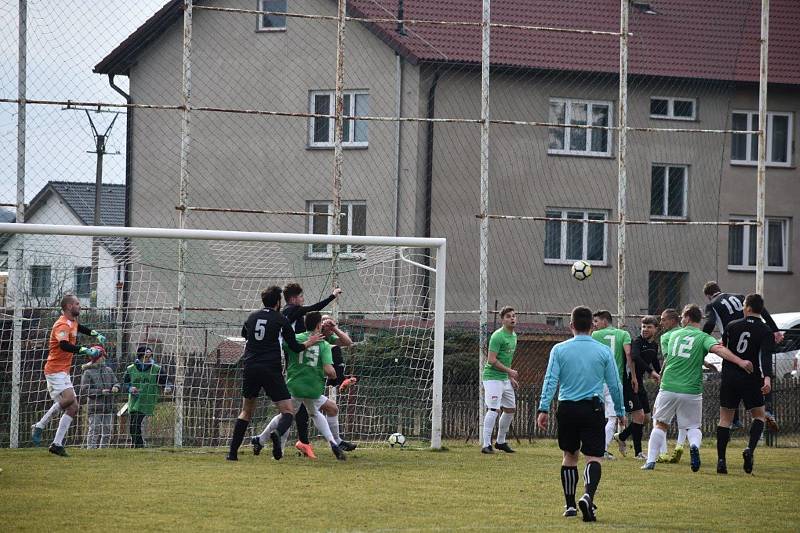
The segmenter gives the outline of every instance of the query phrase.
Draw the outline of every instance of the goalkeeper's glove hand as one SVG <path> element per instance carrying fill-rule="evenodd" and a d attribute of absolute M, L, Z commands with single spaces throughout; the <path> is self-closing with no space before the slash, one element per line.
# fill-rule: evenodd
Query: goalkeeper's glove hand
<path fill-rule="evenodd" d="M 99 332 L 95 330 L 90 331 L 90 335 L 94 336 L 100 344 L 105 344 L 106 340 L 105 336 Z"/>
<path fill-rule="evenodd" d="M 96 348 L 92 347 L 81 347 L 78 352 L 80 355 L 84 355 L 88 357 L 93 358 L 99 355 L 100 351 Z"/>
<path fill-rule="evenodd" d="M 355 376 L 351 376 L 349 377 L 344 379 L 340 385 L 339 390 L 343 392 L 344 391 L 348 388 L 353 385 L 358 381 L 356 377 Z"/>

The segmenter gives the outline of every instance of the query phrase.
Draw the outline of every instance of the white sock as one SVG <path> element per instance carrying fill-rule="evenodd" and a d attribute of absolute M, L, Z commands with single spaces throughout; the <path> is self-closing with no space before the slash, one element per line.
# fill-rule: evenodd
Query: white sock
<path fill-rule="evenodd" d="M 668 450 L 666 437 L 662 442 L 661 445 L 661 447 L 659 451 L 659 454 L 666 454 Z"/>
<path fill-rule="evenodd" d="M 58 427 L 53 443 L 59 446 L 63 446 L 63 441 L 74 418 L 65 413 L 61 416 Z"/>
<path fill-rule="evenodd" d="M 651 432 L 648 445 L 647 463 L 656 462 L 659 453 L 663 446 L 666 447 L 666 433 L 661 428 L 654 427 Z"/>
<path fill-rule="evenodd" d="M 326 417 L 328 425 L 335 441 L 337 445 L 343 440 L 340 437 L 339 428 L 338 415 L 336 416 L 328 416 Z"/>
<path fill-rule="evenodd" d="M 260 442 L 263 446 L 269 439 L 269 434 L 277 428 L 278 422 L 281 416 L 281 413 L 278 413 L 268 424 L 258 437 Z"/>
<path fill-rule="evenodd" d="M 507 434 L 515 414 L 511 413 L 503 412 L 499 418 L 498 428 L 497 443 L 499 444 L 507 442 L 506 441 Z"/>
<path fill-rule="evenodd" d="M 676 442 L 676 446 L 678 446 L 682 447 L 685 442 L 687 438 L 687 430 L 685 429 L 681 429 L 679 428 L 678 432 L 678 436 Z"/>
<path fill-rule="evenodd" d="M 35 425 L 35 426 L 39 428 L 44 429 L 51 418 L 62 411 L 60 405 L 55 401 L 49 409 L 43 416 Z"/>
<path fill-rule="evenodd" d="M 614 433 L 616 432 L 617 422 L 617 417 L 608 417 L 605 427 L 605 439 L 606 437 L 605 444 L 606 444 L 605 448 L 607 449 L 613 438 Z"/>
<path fill-rule="evenodd" d="M 498 417 L 498 412 L 488 409 L 487 409 L 484 420 L 483 448 L 491 446 L 491 440 L 494 427 L 496 421 Z"/>
<path fill-rule="evenodd" d="M 316 410 L 311 417 L 313 420 L 316 427 L 323 437 L 330 443 L 334 444 L 338 444 L 334 439 L 326 418 L 323 414 Z M 313 411 L 309 408 L 309 415 Z"/>
<path fill-rule="evenodd" d="M 701 444 L 702 438 L 702 434 L 700 430 L 696 428 L 692 428 L 687 430 L 687 435 L 690 445 L 691 446 L 695 446 L 699 449 Z"/>

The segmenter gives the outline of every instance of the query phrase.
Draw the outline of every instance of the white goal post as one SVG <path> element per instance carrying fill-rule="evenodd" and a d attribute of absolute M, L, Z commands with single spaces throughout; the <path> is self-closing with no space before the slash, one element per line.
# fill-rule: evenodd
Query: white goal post
<path fill-rule="evenodd" d="M 433 283 L 425 281 L 424 290 L 426 303 L 424 309 L 407 312 L 417 314 L 413 320 L 414 327 L 426 329 L 433 325 L 432 348 L 427 334 L 423 340 L 412 339 L 418 344 L 408 348 L 418 359 L 432 357 L 432 362 L 424 364 L 427 373 L 432 365 L 432 375 L 426 375 L 424 389 L 414 393 L 424 398 L 425 404 L 430 406 L 430 420 L 420 423 L 425 426 L 424 439 L 430 434 L 430 448 L 441 449 L 442 433 L 442 405 L 446 262 L 446 238 L 330 235 L 187 229 L 99 226 L 0 223 L 0 236 L 18 239 L 17 247 L 9 247 L 9 274 L 5 319 L 13 314 L 13 329 L 11 354 L 2 355 L 12 360 L 9 442 L 10 447 L 19 447 L 23 442 L 20 438 L 20 427 L 25 428 L 32 418 L 21 419 L 20 412 L 26 402 L 20 400 L 24 372 L 30 374 L 24 379 L 43 381 L 40 362 L 23 361 L 21 324 L 25 318 L 23 308 L 27 305 L 20 296 L 27 290 L 31 293 L 30 282 L 24 279 L 31 269 L 22 257 L 35 254 L 31 241 L 40 236 L 50 239 L 81 237 L 108 243 L 110 239 L 125 239 L 124 243 L 160 243 L 155 257 L 177 254 L 178 247 L 189 241 L 206 241 L 206 245 L 197 244 L 203 250 L 197 253 L 200 262 L 209 254 L 208 249 L 219 253 L 219 258 L 202 263 L 188 263 L 177 277 L 185 280 L 184 274 L 201 264 L 204 268 L 202 275 L 236 280 L 234 290 L 242 290 L 241 294 L 247 293 L 250 303 L 236 308 L 220 308 L 206 307 L 205 311 L 238 312 L 237 317 L 247 310 L 247 305 L 256 306 L 261 302 L 252 301 L 253 288 L 264 279 L 294 280 L 291 268 L 287 268 L 284 274 L 260 276 L 260 266 L 269 263 L 269 246 L 297 245 L 291 249 L 303 252 L 284 262 L 298 264 L 309 261 L 316 246 L 323 246 L 323 250 L 348 249 L 348 258 L 353 260 L 342 268 L 358 273 L 362 280 L 367 277 L 380 278 L 381 290 L 387 292 L 386 287 L 392 284 L 393 297 L 397 298 L 397 272 L 405 268 L 414 270 L 409 276 L 414 287 L 420 287 L 419 279 L 428 279 L 433 274 Z M 178 316 L 173 350 L 175 354 L 175 404 L 173 444 L 177 446 L 192 445 L 184 441 L 184 380 L 197 378 L 188 374 L 181 353 L 191 349 L 183 345 L 179 333 L 186 324 L 182 314 L 187 310 L 179 305 L 176 312 Z M 393 306 L 374 321 L 388 323 L 398 312 Z M 376 255 L 386 259 L 387 265 L 376 266 L 367 259 Z M 45 400 L 42 392 L 38 391 L 39 410 L 46 409 L 50 397 Z M 150 299 L 142 304 L 142 309 L 162 309 Z M 319 281 L 320 275 L 314 277 L 302 270 L 300 279 Z M 216 273 L 210 270 L 224 263 L 229 271 Z M 174 284 L 174 275 L 178 270 L 165 269 L 171 275 L 166 282 Z M 373 421 L 363 427 L 365 432 L 377 422 Z M 190 292 L 198 287 L 191 286 L 182 290 Z M 238 260 L 240 255 L 242 259 L 232 267 L 234 259 Z M 407 250 L 425 251 L 407 254 Z M 149 266 L 146 261 L 139 259 L 142 265 Z M 245 283 L 249 284 L 246 291 L 241 288 Z M 417 299 L 419 291 L 411 291 Z M 91 299 L 97 300 L 96 290 Z M 159 327 L 155 318 L 153 328 Z M 123 286 L 118 279 L 117 288 Z M 372 280 L 368 279 L 363 283 L 370 284 Z M 41 331 L 38 338 L 45 338 Z M 395 363 L 399 360 L 392 353 Z M 93 281 L 99 275 L 95 271 Z M 204 336 L 210 336 L 207 328 Z M 385 416 L 374 415 L 376 419 Z M 365 335 L 366 342 L 371 338 Z M 198 440 L 203 443 L 212 441 Z"/>

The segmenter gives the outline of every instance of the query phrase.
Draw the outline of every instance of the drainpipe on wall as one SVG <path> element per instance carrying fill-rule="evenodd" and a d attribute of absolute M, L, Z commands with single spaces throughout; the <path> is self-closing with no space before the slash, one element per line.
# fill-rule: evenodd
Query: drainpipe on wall
<path fill-rule="evenodd" d="M 431 237 L 432 196 L 433 163 L 434 141 L 434 123 L 429 120 L 426 124 L 425 176 L 424 233 L 424 237 Z M 438 66 L 432 76 L 434 77 L 428 92 L 428 104 L 426 118 L 430 119 L 435 118 L 435 98 L 438 81 L 440 76 Z M 429 299 L 430 283 L 430 272 L 426 270 L 424 274 L 423 287 L 423 298 L 426 303 L 426 308 Z M 430 266 L 430 248 L 425 253 L 425 264 Z"/>

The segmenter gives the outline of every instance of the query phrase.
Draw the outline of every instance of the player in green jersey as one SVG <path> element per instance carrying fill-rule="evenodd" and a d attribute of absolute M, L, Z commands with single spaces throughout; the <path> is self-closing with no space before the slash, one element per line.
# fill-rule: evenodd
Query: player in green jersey
<path fill-rule="evenodd" d="M 345 460 L 346 456 L 338 444 L 332 433 L 325 415 L 320 412 L 324 405 L 327 412 L 339 412 L 335 404 L 324 395 L 326 378 L 334 378 L 336 373 L 334 368 L 330 343 L 323 339 L 318 344 L 299 352 L 295 352 L 285 343 L 283 349 L 287 359 L 286 376 L 286 384 L 291 395 L 294 413 L 304 404 L 319 433 L 330 443 L 331 449 L 338 460 Z M 323 326 L 321 313 L 315 311 L 305 314 L 306 332 L 297 334 L 298 342 L 304 342 L 308 336 L 321 335 Z M 258 455 L 269 436 L 277 426 L 279 417 L 275 417 L 260 435 L 252 439 L 254 454 Z M 282 448 L 273 449 L 273 456 L 276 460 L 282 457 Z M 288 435 L 288 429 L 282 436 L 283 447 Z"/>
<path fill-rule="evenodd" d="M 677 311 L 672 308 L 667 308 L 662 313 L 660 319 L 661 333 L 659 341 L 662 355 L 662 361 L 665 365 L 667 356 L 669 339 L 671 334 L 680 327 L 680 317 Z M 683 446 L 686 440 L 686 430 L 679 427 L 675 448 L 672 454 L 667 453 L 668 451 L 666 438 L 663 442 L 663 445 L 658 457 L 657 462 L 662 463 L 679 463 L 683 452 Z M 663 364 L 662 366 L 662 375 L 663 373 Z"/>
<path fill-rule="evenodd" d="M 514 390 L 517 386 L 518 372 L 511 368 L 517 343 L 517 336 L 515 332 L 516 320 L 515 310 L 507 306 L 500 310 L 502 327 L 494 332 L 490 338 L 487 362 L 484 368 L 483 377 L 484 399 L 487 409 L 484 419 L 483 437 L 481 453 L 490 454 L 494 453 L 491 443 L 492 435 L 495 423 L 499 418 L 497 439 L 494 448 L 509 453 L 515 453 L 506 441 L 506 436 L 515 412 L 516 403 Z"/>
<path fill-rule="evenodd" d="M 654 415 L 655 426 L 650 435 L 647 461 L 641 469 L 650 470 L 655 468 L 657 456 L 666 437 L 666 430 L 673 417 L 677 417 L 678 426 L 686 429 L 690 445 L 691 469 L 695 472 L 699 470 L 701 464 L 699 450 L 702 438 L 700 428 L 702 417 L 702 375 L 704 359 L 708 353 L 713 353 L 749 372 L 753 371 L 752 363 L 737 356 L 725 347 L 716 339 L 700 330 L 702 311 L 696 304 L 689 304 L 683 308 L 681 323 L 683 327 L 673 331 L 669 338 L 668 352 L 663 371 L 660 389 L 655 402 Z"/>
<path fill-rule="evenodd" d="M 593 314 L 593 328 L 592 337 L 610 348 L 617 367 L 620 383 L 624 383 L 626 371 L 631 377 L 631 382 L 634 392 L 638 393 L 638 383 L 635 375 L 631 353 L 631 335 L 626 331 L 612 326 L 613 319 L 611 313 L 607 310 L 599 310 Z M 615 407 L 607 385 L 604 389 L 606 418 L 605 432 L 606 442 L 605 458 L 614 460 L 614 456 L 607 450 L 615 433 L 625 428 L 625 417 L 617 418 Z M 619 451 L 624 455 L 625 447 L 621 446 Z"/>

